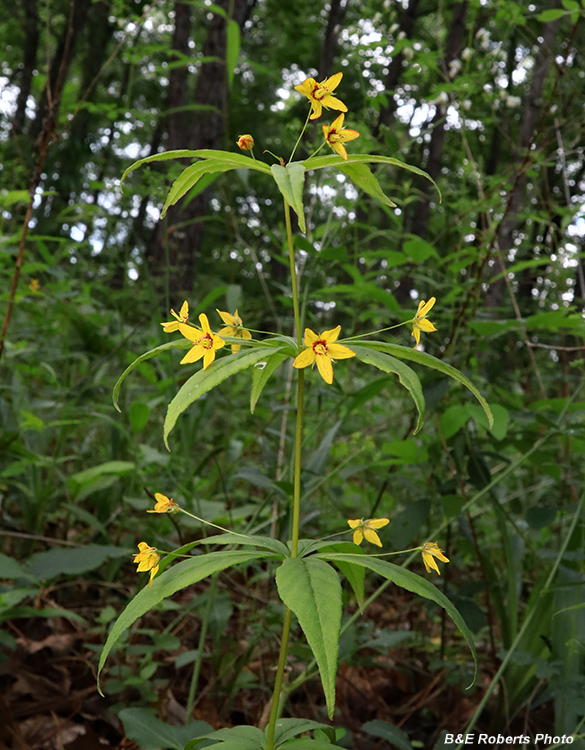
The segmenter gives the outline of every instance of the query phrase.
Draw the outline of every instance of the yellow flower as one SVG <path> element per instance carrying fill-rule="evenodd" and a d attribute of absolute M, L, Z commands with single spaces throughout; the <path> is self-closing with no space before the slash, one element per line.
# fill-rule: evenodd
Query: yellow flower
<path fill-rule="evenodd" d="M 29 288 L 31 292 L 35 293 L 38 292 L 40 287 L 39 280 L 35 278 L 32 278 L 29 284 Z"/>
<path fill-rule="evenodd" d="M 216 309 L 226 326 L 219 331 L 217 335 L 241 338 L 245 340 L 251 340 L 252 336 L 250 332 L 243 327 L 243 322 L 236 309 L 234 315 Z M 240 344 L 232 344 L 231 349 L 232 353 L 236 353 L 240 350 L 241 346 Z"/>
<path fill-rule="evenodd" d="M 158 571 L 159 567 L 160 557 L 155 548 L 153 548 L 144 542 L 140 542 L 138 545 L 140 552 L 134 556 L 134 563 L 138 563 L 137 572 L 141 572 L 150 571 L 150 574 L 149 589 L 153 579 Z"/>
<path fill-rule="evenodd" d="M 384 518 L 366 520 L 362 519 L 348 520 L 349 526 L 354 529 L 353 538 L 353 544 L 360 545 L 364 538 L 369 542 L 381 547 L 383 546 L 378 535 L 375 530 L 384 527 L 389 523 L 389 519 Z"/>
<path fill-rule="evenodd" d="M 420 331 L 429 332 L 434 332 L 438 330 L 435 327 L 426 317 L 436 302 L 436 297 L 431 297 L 428 302 L 421 300 L 416 314 L 412 321 L 413 325 L 412 336 L 415 338 L 416 346 L 420 343 Z"/>
<path fill-rule="evenodd" d="M 157 513 L 178 512 L 179 507 L 174 501 L 161 493 L 156 492 L 155 495 L 155 499 L 156 501 L 154 509 L 146 511 L 149 513 Z"/>
<path fill-rule="evenodd" d="M 202 330 L 195 327 L 191 327 L 183 323 L 179 323 L 179 329 L 183 336 L 194 342 L 194 345 L 181 361 L 181 364 L 196 362 L 203 357 L 205 370 L 214 360 L 216 355 L 216 351 L 225 345 L 225 341 L 211 331 L 207 316 L 204 314 L 200 314 L 199 319 Z"/>
<path fill-rule="evenodd" d="M 321 116 L 323 107 L 329 108 L 343 112 L 347 112 L 347 108 L 345 104 L 331 94 L 339 84 L 342 78 L 342 71 L 319 83 L 313 78 L 308 78 L 301 84 L 293 87 L 310 100 L 312 111 L 310 118 L 312 120 L 316 119 Z"/>
<path fill-rule="evenodd" d="M 248 134 L 239 136 L 237 143 L 237 145 L 241 150 L 249 151 L 253 149 L 254 145 L 254 140 L 252 136 Z"/>
<path fill-rule="evenodd" d="M 428 542 L 423 545 L 421 549 L 423 561 L 427 572 L 434 570 L 440 575 L 440 570 L 434 558 L 436 558 L 443 562 L 449 562 L 449 559 L 445 556 L 443 551 L 439 548 L 437 544 L 433 542 Z"/>
<path fill-rule="evenodd" d="M 311 365 L 316 361 L 319 372 L 325 381 L 330 385 L 333 381 L 333 373 L 332 362 L 338 359 L 344 359 L 356 356 L 354 352 L 344 345 L 333 343 L 337 340 L 342 326 L 338 326 L 334 329 L 325 331 L 318 336 L 309 328 L 305 329 L 304 342 L 306 349 L 295 358 L 293 364 L 294 368 L 304 368 Z"/>
<path fill-rule="evenodd" d="M 351 141 L 359 137 L 359 132 L 355 130 L 342 128 L 345 116 L 346 115 L 342 114 L 335 119 L 331 125 L 323 125 L 322 127 L 324 136 L 327 143 L 332 149 L 344 159 L 347 160 L 348 158 L 347 152 L 343 144 L 344 142 Z"/>
<path fill-rule="evenodd" d="M 187 301 L 184 302 L 178 315 L 172 308 L 170 311 L 172 315 L 176 318 L 176 320 L 162 323 L 163 329 L 166 333 L 173 332 L 179 330 L 179 324 L 182 323 L 186 324 L 189 319 L 189 306 Z"/>

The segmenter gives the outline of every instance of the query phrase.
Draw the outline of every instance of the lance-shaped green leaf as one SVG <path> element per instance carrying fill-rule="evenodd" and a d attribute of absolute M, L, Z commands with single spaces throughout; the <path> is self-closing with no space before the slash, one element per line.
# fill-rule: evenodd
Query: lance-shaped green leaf
<path fill-rule="evenodd" d="M 271 165 L 271 172 L 283 196 L 298 216 L 299 226 L 302 232 L 306 234 L 306 226 L 304 214 L 303 197 L 304 182 L 306 169 L 300 162 L 293 162 L 285 167 L 278 165 Z"/>
<path fill-rule="evenodd" d="M 276 539 L 269 537 L 257 535 L 251 536 L 237 533 L 224 533 L 226 534 L 213 535 L 200 540 L 200 544 L 205 545 L 227 545 L 258 546 L 276 553 L 280 558 L 284 559 L 290 557 L 290 552 L 284 543 Z"/>
<path fill-rule="evenodd" d="M 164 599 L 181 590 L 217 572 L 241 563 L 248 563 L 261 558 L 272 557 L 271 553 L 255 551 L 234 550 L 215 552 L 185 560 L 165 571 L 154 579 L 150 588 L 146 587 L 139 592 L 129 603 L 116 621 L 108 637 L 101 654 L 98 669 L 98 688 L 101 692 L 99 685 L 99 675 L 112 648 L 125 630 L 129 628 L 136 620 Z"/>
<path fill-rule="evenodd" d="M 477 399 L 482 407 L 488 419 L 491 429 L 494 419 L 491 410 L 487 402 L 473 383 L 457 369 L 425 352 L 395 344 L 375 341 L 360 340 L 356 342 L 360 347 L 374 350 L 393 355 L 399 358 L 413 361 L 445 374 L 462 384 L 470 390 Z M 353 349 L 354 344 L 349 342 Z"/>
<path fill-rule="evenodd" d="M 381 188 L 377 179 L 366 164 L 360 163 L 355 164 L 348 164 L 338 167 L 339 171 L 347 175 L 353 182 L 360 189 L 383 204 L 392 208 L 397 207 L 395 203 L 387 197 Z"/>
<path fill-rule="evenodd" d="M 352 565 L 342 561 L 336 561 L 336 566 L 349 582 L 356 596 L 360 611 L 363 611 L 364 597 L 365 568 L 362 566 Z M 315 545 L 321 551 L 357 554 L 365 554 L 363 550 L 351 542 L 339 542 L 335 543 L 323 542 Z"/>
<path fill-rule="evenodd" d="M 198 371 L 184 384 L 168 406 L 163 432 L 165 445 L 169 451 L 168 436 L 172 430 L 180 414 L 196 400 L 232 375 L 251 367 L 256 363 L 266 358 L 266 348 L 260 347 L 233 354 L 212 363 L 206 370 L 202 369 Z"/>
<path fill-rule="evenodd" d="M 406 170 L 428 179 L 435 187 L 441 199 L 440 190 L 432 178 L 425 172 L 419 168 L 405 163 L 397 159 L 378 155 L 360 154 L 348 155 L 347 161 L 336 155 L 323 156 L 310 158 L 302 162 L 307 170 L 313 170 L 332 167 L 345 167 L 355 164 L 371 164 L 376 163 L 385 164 L 398 167 Z"/>
<path fill-rule="evenodd" d="M 234 166 L 215 160 L 206 160 L 196 162 L 185 169 L 172 185 L 167 195 L 160 218 L 164 218 L 169 207 L 173 205 L 192 189 L 203 176 L 231 170 Z"/>
<path fill-rule="evenodd" d="M 319 729 L 326 730 L 331 728 L 329 726 L 312 720 L 293 718 L 280 718 L 277 722 L 274 737 L 274 745 L 277 749 L 286 742 L 288 748 L 288 741 L 302 733 Z M 269 727 L 267 726 L 265 730 L 266 737 L 268 735 Z"/>
<path fill-rule="evenodd" d="M 338 553 L 329 553 L 325 551 L 317 553 L 316 557 L 333 563 L 344 562 L 365 567 L 401 587 L 418 595 L 435 602 L 445 609 L 465 639 L 473 656 L 475 668 L 473 684 L 477 676 L 477 655 L 472 634 L 461 615 L 448 598 L 426 579 L 412 572 L 373 555 L 358 555 Z"/>
<path fill-rule="evenodd" d="M 280 597 L 284 603 L 296 616 L 317 662 L 325 695 L 330 718 L 332 717 L 335 705 L 335 682 L 337 666 L 342 607 L 341 585 L 338 575 L 332 567 L 315 557 L 307 558 L 288 558 L 276 571 L 276 581 Z"/>
<path fill-rule="evenodd" d="M 394 357 L 371 348 L 364 347 L 361 340 L 359 346 L 350 341 L 349 344 L 351 349 L 356 353 L 356 357 L 366 364 L 370 364 L 387 373 L 394 373 L 398 375 L 400 383 L 408 390 L 413 400 L 418 411 L 418 420 L 414 433 L 416 434 L 422 427 L 425 410 L 425 402 L 420 381 L 415 372 L 409 367 Z"/>
<path fill-rule="evenodd" d="M 238 23 L 234 19 L 229 19 L 227 26 L 227 30 L 226 34 L 227 38 L 226 63 L 229 89 L 232 87 L 235 68 L 238 62 L 240 50 L 240 28 Z"/>
<path fill-rule="evenodd" d="M 248 156 L 241 154 L 218 150 L 206 149 L 195 150 L 185 149 L 178 149 L 151 155 L 136 161 L 125 170 L 120 181 L 120 185 L 122 185 L 128 174 L 143 165 L 149 163 L 183 158 L 202 159 L 208 159 L 228 165 L 233 169 L 244 168 L 260 171 L 266 173 L 270 173 L 270 167 L 265 163 L 255 160 Z"/>
<path fill-rule="evenodd" d="M 121 411 L 118 404 L 118 397 L 121 386 L 127 375 L 131 372 L 143 362 L 158 355 L 163 352 L 173 349 L 187 349 L 192 346 L 192 342 L 185 339 L 168 342 L 151 350 L 150 350 L 139 357 L 126 368 L 116 383 L 113 390 L 113 404 L 118 411 Z"/>
<path fill-rule="evenodd" d="M 290 358 L 290 355 L 281 351 L 278 351 L 273 354 L 268 355 L 264 363 L 259 363 L 254 367 L 252 375 L 252 386 L 250 400 L 250 411 L 254 414 L 255 407 L 260 396 L 267 382 L 276 369 L 285 361 Z M 264 364 L 263 368 L 260 364 Z"/>

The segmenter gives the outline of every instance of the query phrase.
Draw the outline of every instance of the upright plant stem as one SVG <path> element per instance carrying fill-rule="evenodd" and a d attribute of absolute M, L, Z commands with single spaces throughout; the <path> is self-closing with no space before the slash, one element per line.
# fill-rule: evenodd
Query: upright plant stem
<path fill-rule="evenodd" d="M 297 383 L 297 399 L 295 449 L 293 489 L 292 527 L 291 534 L 291 557 L 296 557 L 298 553 L 298 548 L 300 516 L 302 431 L 304 388 L 304 371 L 299 369 Z M 287 607 L 285 611 L 278 664 L 274 687 L 267 735 L 266 750 L 273 750 L 276 724 L 278 717 L 283 678 L 285 668 L 292 615 L 291 610 Z M 293 302 L 293 309 L 297 343 L 300 349 L 302 343 L 297 279 L 289 204 L 285 200 L 284 205 L 286 229 L 287 233 Z"/>
<path fill-rule="evenodd" d="M 214 574 L 211 579 L 211 583 L 207 593 L 207 602 L 201 626 L 197 655 L 194 666 L 189 690 L 185 720 L 185 724 L 192 720 L 192 712 L 195 700 L 195 696 L 203 657 L 205 642 L 211 610 L 215 597 L 218 574 Z"/>

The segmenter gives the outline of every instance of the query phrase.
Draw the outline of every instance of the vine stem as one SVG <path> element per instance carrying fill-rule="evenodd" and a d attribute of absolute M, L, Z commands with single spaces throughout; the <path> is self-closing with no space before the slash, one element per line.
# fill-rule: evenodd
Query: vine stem
<path fill-rule="evenodd" d="M 294 468 L 291 544 L 291 557 L 298 557 L 298 550 L 300 515 L 302 434 L 304 387 L 304 370 L 300 369 L 298 373 L 297 386 L 297 400 Z M 287 607 L 285 611 L 279 656 L 273 694 L 267 734 L 266 750 L 273 750 L 276 724 L 279 714 L 280 699 L 286 662 L 292 615 L 291 610 Z M 293 309 L 297 343 L 300 349 L 302 344 L 299 306 L 298 285 L 295 263 L 293 239 L 289 203 L 284 199 L 284 207 L 289 256 L 293 302 Z"/>

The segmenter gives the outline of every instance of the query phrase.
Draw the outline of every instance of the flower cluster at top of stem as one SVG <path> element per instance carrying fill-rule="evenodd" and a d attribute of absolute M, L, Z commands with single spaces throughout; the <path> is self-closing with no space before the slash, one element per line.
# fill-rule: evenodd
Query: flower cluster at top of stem
<path fill-rule="evenodd" d="M 295 86 L 295 89 L 308 98 L 311 105 L 310 120 L 318 119 L 322 115 L 323 108 L 336 110 L 342 112 L 330 125 L 323 125 L 322 128 L 325 141 L 330 147 L 335 152 L 345 160 L 348 160 L 348 155 L 343 143 L 359 138 L 359 131 L 351 129 L 347 129 L 343 127 L 345 115 L 344 113 L 348 111 L 346 105 L 332 94 L 341 81 L 343 74 L 339 72 L 319 83 L 313 78 L 307 78 L 302 84 Z"/>

